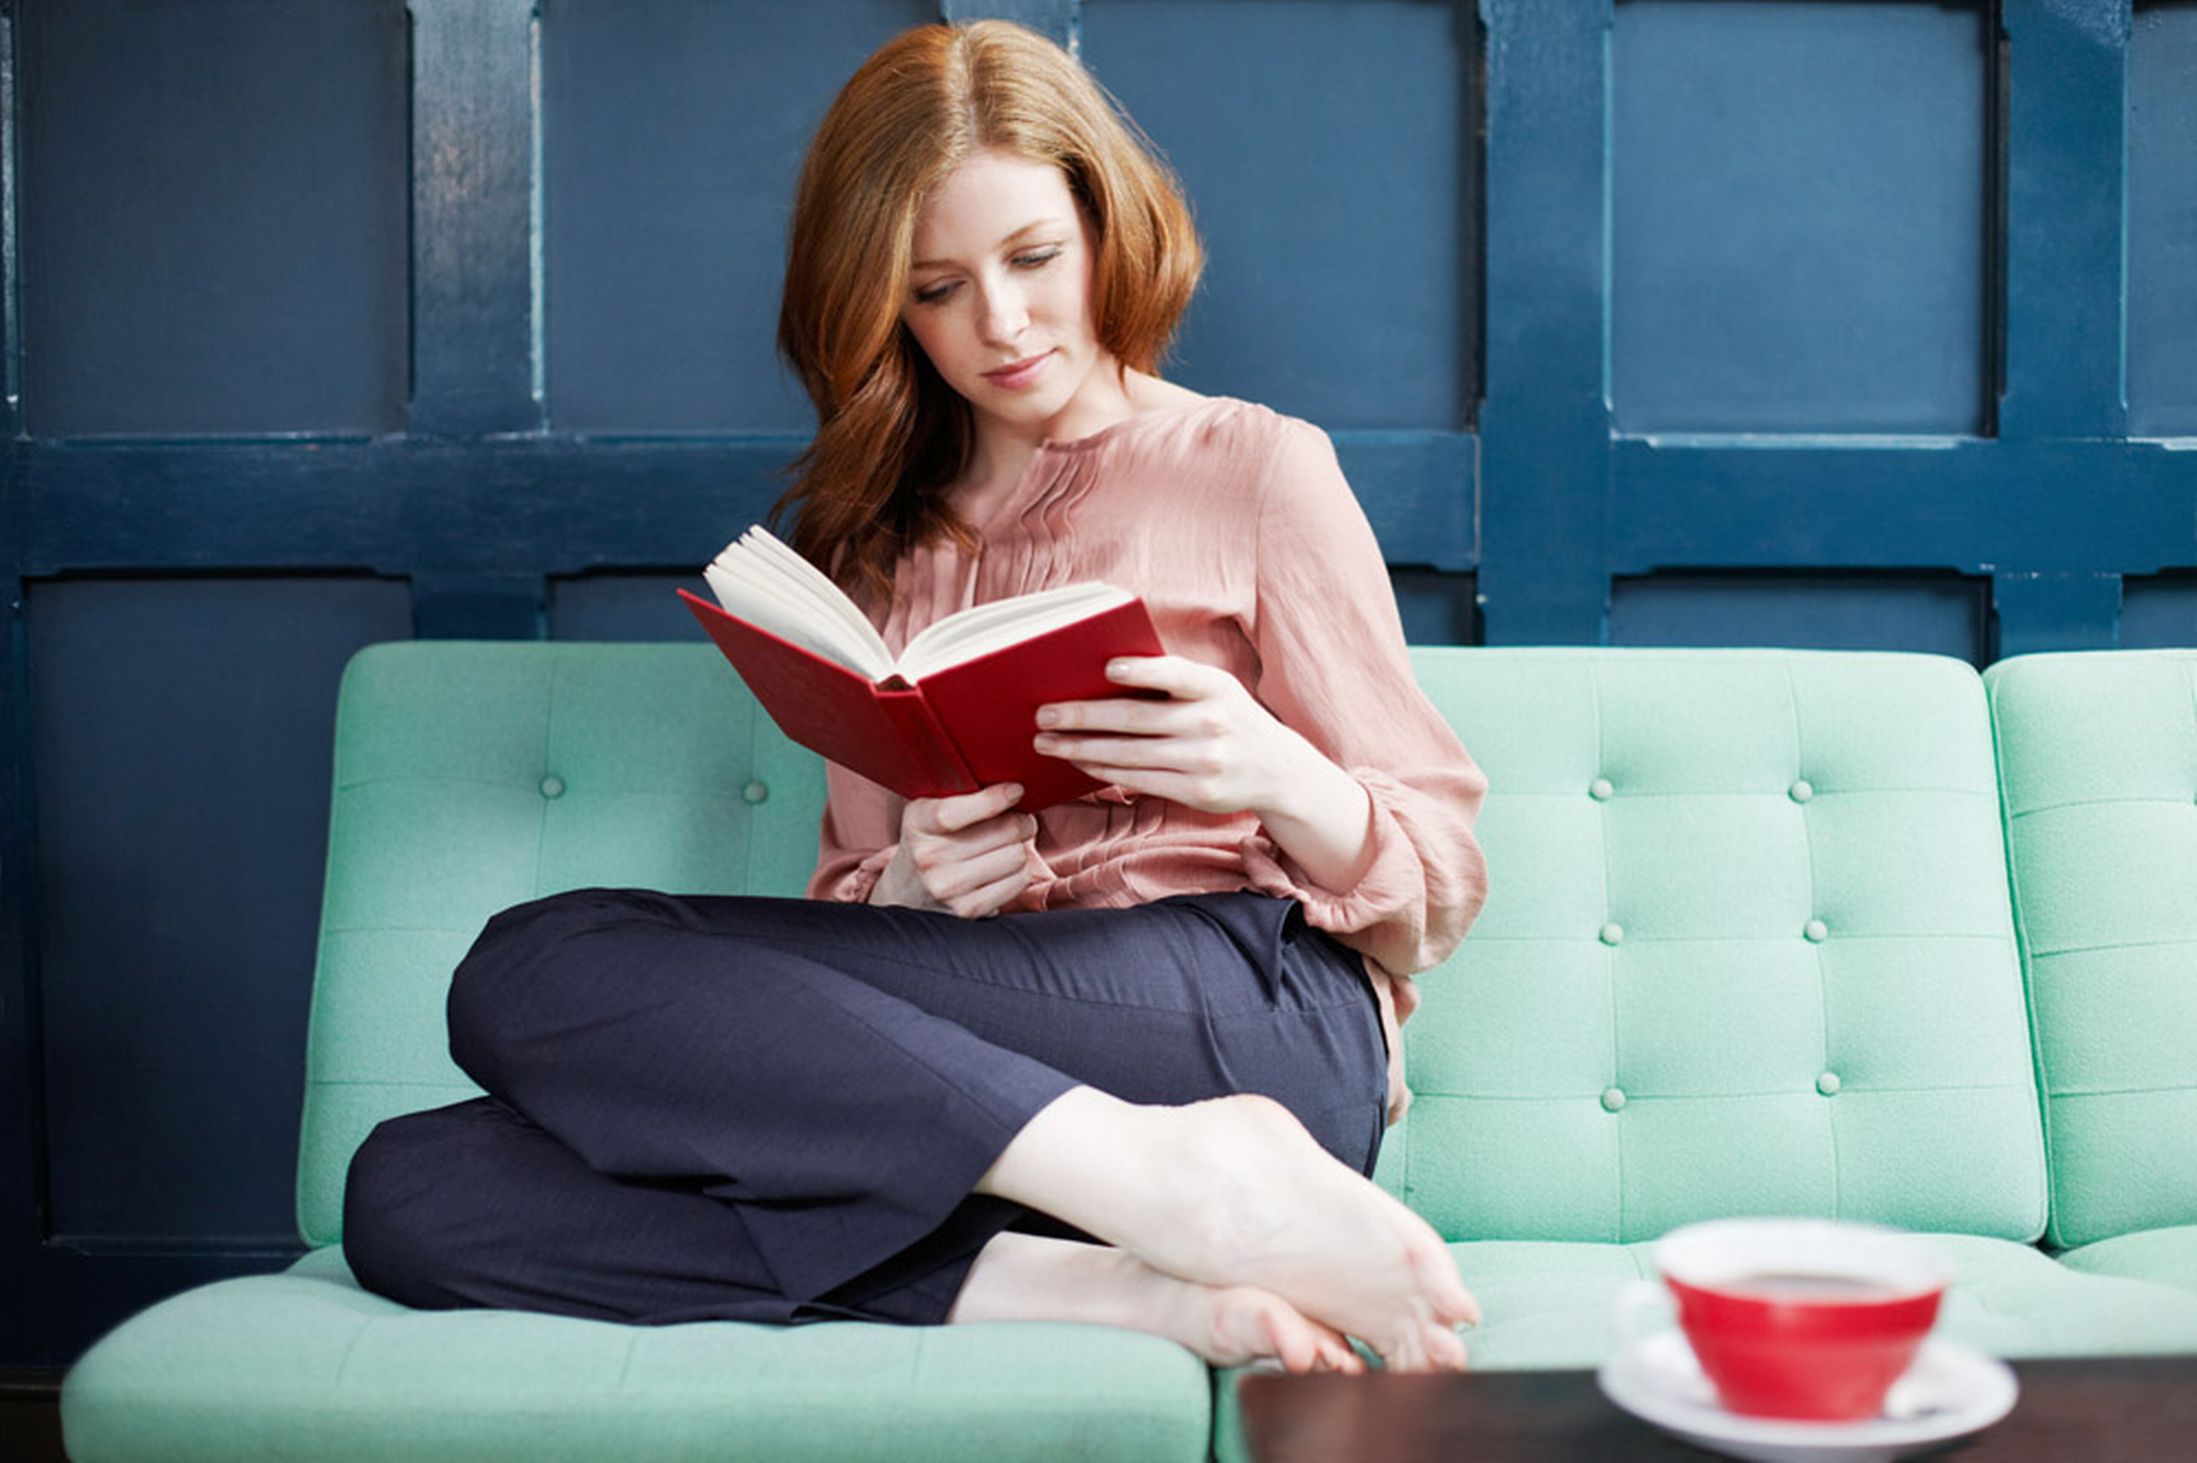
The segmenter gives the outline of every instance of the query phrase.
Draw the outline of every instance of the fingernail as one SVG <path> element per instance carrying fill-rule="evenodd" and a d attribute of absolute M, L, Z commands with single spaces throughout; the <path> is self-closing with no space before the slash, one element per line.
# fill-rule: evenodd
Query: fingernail
<path fill-rule="evenodd" d="M 1051 727 L 1059 725 L 1061 719 L 1058 711 L 1048 705 L 1039 709 L 1036 715 L 1036 723 L 1042 727 Z"/>
<path fill-rule="evenodd" d="M 1058 738 L 1049 734 L 1041 733 L 1034 737 L 1034 746 L 1040 750 L 1049 750 L 1058 744 Z"/>

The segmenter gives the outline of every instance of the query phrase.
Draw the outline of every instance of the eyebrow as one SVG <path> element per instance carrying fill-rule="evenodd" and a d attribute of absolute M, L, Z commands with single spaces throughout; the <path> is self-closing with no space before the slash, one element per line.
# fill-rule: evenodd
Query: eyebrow
<path fill-rule="evenodd" d="M 1025 235 L 1042 229 L 1064 227 L 1063 223 L 1056 219 L 1041 219 L 1025 225 L 1004 237 L 993 248 L 1002 248 Z M 914 269 L 941 267 L 952 264 L 951 260 L 916 260 L 910 267 Z"/>

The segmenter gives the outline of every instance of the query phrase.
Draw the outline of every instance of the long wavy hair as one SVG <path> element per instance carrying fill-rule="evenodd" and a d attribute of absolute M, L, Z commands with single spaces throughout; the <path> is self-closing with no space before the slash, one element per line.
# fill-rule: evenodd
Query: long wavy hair
<path fill-rule="evenodd" d="M 819 426 L 809 446 L 786 469 L 796 480 L 773 508 L 773 520 L 795 510 L 794 547 L 862 600 L 889 596 L 893 563 L 904 550 L 944 535 L 967 536 L 940 493 L 968 467 L 975 439 L 971 407 L 937 373 L 900 317 L 908 293 L 915 221 L 926 198 L 971 154 L 991 149 L 1058 166 L 1098 240 L 1093 276 L 1093 321 L 1098 342 L 1124 366 L 1156 374 L 1203 269 L 1203 252 L 1179 183 L 1143 132 L 1078 62 L 1050 40 L 1013 22 L 991 21 L 918 26 L 875 51 L 839 92 L 809 148 L 794 201 L 777 343 L 816 405 Z"/>

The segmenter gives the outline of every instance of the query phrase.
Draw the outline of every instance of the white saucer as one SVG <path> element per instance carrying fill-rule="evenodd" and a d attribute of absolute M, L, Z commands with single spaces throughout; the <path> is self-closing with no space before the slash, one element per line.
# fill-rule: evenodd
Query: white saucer
<path fill-rule="evenodd" d="M 1618 1352 L 1597 1372 L 1601 1389 L 1617 1406 L 1703 1449 L 1756 1463 L 1878 1463 L 1985 1428 L 2005 1416 L 2014 1405 L 2018 1384 L 2006 1364 L 1950 1342 L 1928 1339 L 1887 1400 L 1892 1414 L 1845 1424 L 1742 1417 L 1724 1409 L 1681 1332 L 1668 1329 Z"/>

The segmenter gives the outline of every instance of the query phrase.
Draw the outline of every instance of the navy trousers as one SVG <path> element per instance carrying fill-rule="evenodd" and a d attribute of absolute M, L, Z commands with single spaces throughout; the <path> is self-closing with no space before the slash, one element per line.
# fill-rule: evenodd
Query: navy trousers
<path fill-rule="evenodd" d="M 968 921 L 944 913 L 805 901 L 591 889 L 524 903 L 493 918 L 455 973 L 447 1006 L 452 1056 L 487 1096 L 382 1122 L 353 1157 L 345 1195 L 344 1250 L 362 1285 L 415 1308 L 493 1306 L 650 1324 L 709 1319 L 943 1321 L 979 1248 L 1005 1228 L 1074 1235 L 1073 1230 L 971 1188 L 1031 1116 L 1072 1086 L 1089 1085 L 1134 1102 L 1179 1104 L 1231 1093 L 1262 1093 L 1284 1103 L 1339 1160 L 1370 1174 L 1385 1118 L 1387 1054 L 1361 957 L 1305 924 L 1295 903 L 1249 892 L 1175 897 L 1132 909 L 1042 912 Z"/>

